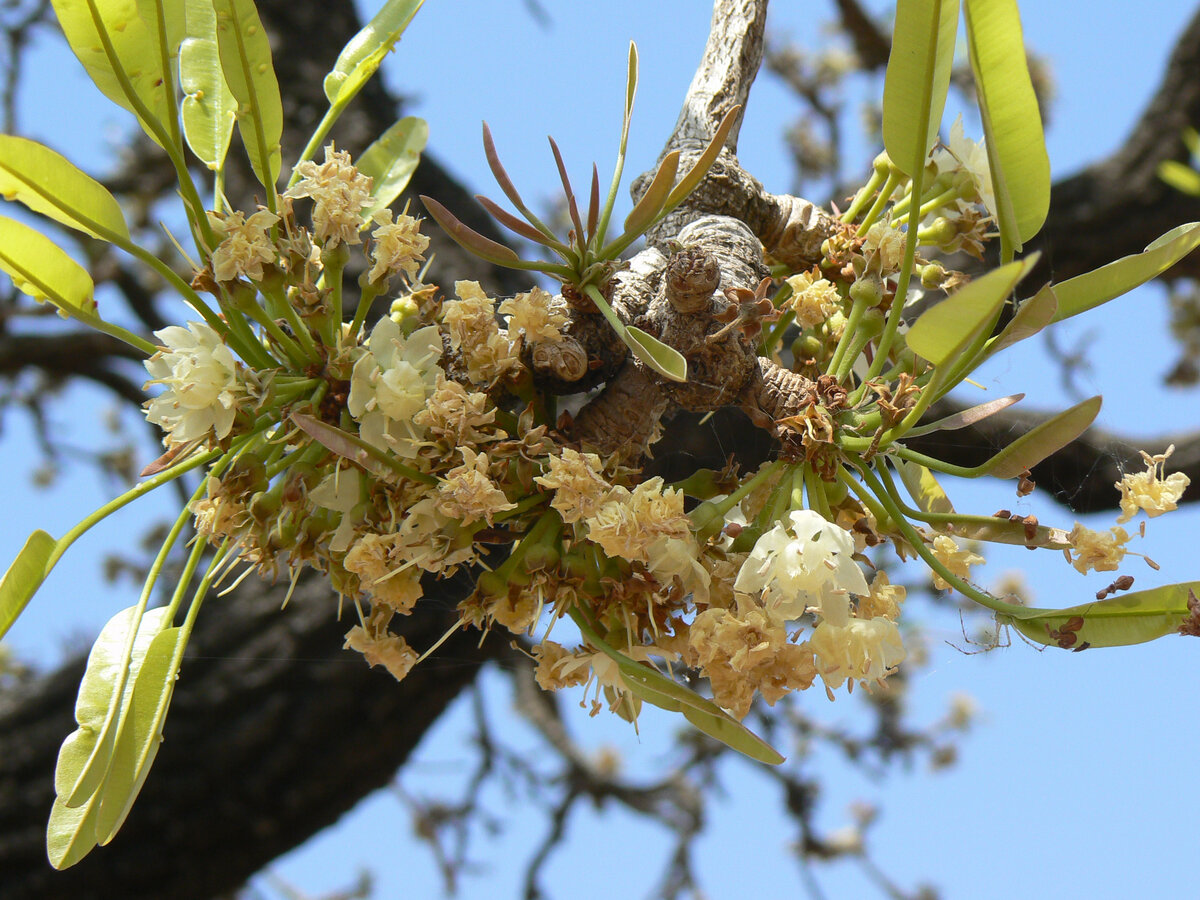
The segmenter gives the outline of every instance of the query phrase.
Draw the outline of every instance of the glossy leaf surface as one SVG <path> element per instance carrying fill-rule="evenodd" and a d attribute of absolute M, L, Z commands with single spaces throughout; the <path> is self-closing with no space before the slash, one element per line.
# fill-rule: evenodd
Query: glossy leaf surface
<path fill-rule="evenodd" d="M 40 302 L 49 302 L 58 308 L 63 314 L 85 322 L 96 323 L 100 319 L 94 297 L 94 283 L 89 273 L 51 240 L 35 230 L 17 221 L 0 216 L 0 269 L 10 276 L 18 289 Z"/>

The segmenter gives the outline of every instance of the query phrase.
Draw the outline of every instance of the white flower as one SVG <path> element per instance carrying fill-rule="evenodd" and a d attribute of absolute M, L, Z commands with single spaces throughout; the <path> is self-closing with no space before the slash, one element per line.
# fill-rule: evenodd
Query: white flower
<path fill-rule="evenodd" d="M 736 591 L 752 594 L 762 592 L 764 606 L 786 619 L 797 619 L 807 611 L 817 612 L 825 621 L 840 627 L 849 621 L 849 594 L 868 595 L 869 589 L 862 571 L 853 559 L 854 542 L 851 534 L 810 509 L 790 512 L 788 527 L 780 524 L 761 535 L 739 572 L 734 587 Z"/>
<path fill-rule="evenodd" d="M 164 392 L 147 403 L 146 418 L 167 432 L 166 444 L 180 444 L 212 434 L 219 439 L 229 435 L 236 413 L 236 402 L 241 391 L 237 375 L 237 363 L 232 353 L 222 342 L 220 335 L 206 324 L 192 322 L 185 327 L 170 326 L 154 333 L 165 347 L 147 360 L 144 365 L 152 377 L 142 388 L 157 384 L 167 387 Z"/>
<path fill-rule="evenodd" d="M 990 213 L 995 214 L 996 205 L 985 141 L 975 142 L 965 136 L 961 113 L 956 119 L 951 129 L 947 147 L 934 153 L 934 161 L 940 173 L 957 170 L 961 170 L 970 176 L 978 193 L 979 201 Z"/>
<path fill-rule="evenodd" d="M 430 326 L 419 329 L 406 338 L 397 323 L 385 316 L 375 325 L 369 338 L 367 352 L 357 360 L 352 373 L 348 409 L 359 423 L 361 437 L 373 445 L 410 458 L 416 456 L 416 444 L 425 434 L 425 428 L 412 423 L 413 417 L 425 407 L 436 386 L 438 376 L 444 374 L 438 364 L 443 349 L 438 327 Z"/>

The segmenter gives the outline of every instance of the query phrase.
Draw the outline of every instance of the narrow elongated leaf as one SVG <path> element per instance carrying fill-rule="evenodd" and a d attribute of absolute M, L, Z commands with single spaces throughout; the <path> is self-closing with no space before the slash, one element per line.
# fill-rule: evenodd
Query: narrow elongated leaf
<path fill-rule="evenodd" d="M 281 166 L 282 105 L 267 35 L 252 0 L 212 0 L 216 13 L 218 49 L 225 81 L 237 102 L 237 125 L 256 176 L 273 197 Z"/>
<path fill-rule="evenodd" d="M 47 828 L 47 852 L 50 864 L 56 869 L 63 870 L 72 866 L 81 860 L 96 846 L 95 823 L 99 809 L 99 804 L 91 803 L 75 808 L 67 807 L 61 797 L 56 797 L 51 810 Z"/>
<path fill-rule="evenodd" d="M 980 404 L 931 423 L 914 428 L 906 432 L 906 437 L 913 437 L 938 431 L 949 431 L 964 428 L 989 417 L 1015 404 L 1025 397 L 1024 393 L 996 399 L 985 404 Z"/>
<path fill-rule="evenodd" d="M 557 240 L 552 241 L 532 226 L 508 212 L 484 195 L 475 195 L 475 199 L 502 225 L 527 240 L 552 248 L 567 248 Z"/>
<path fill-rule="evenodd" d="M 1082 402 L 1055 416 L 1018 438 L 974 471 L 999 478 L 1009 478 L 1016 477 L 1071 442 L 1090 426 L 1101 408 L 1102 398 L 1097 396 Z"/>
<path fill-rule="evenodd" d="M 1095 647 L 1121 646 L 1145 642 L 1176 632 L 1190 613 L 1187 607 L 1189 592 L 1200 592 L 1200 581 L 1170 585 L 1121 595 L 1060 610 L 1034 608 L 998 617 L 1001 624 L 1010 624 L 1030 639 L 1044 644 L 1062 646 L 1066 649 L 1082 649 L 1084 645 Z"/>
<path fill-rule="evenodd" d="M 576 232 L 576 240 L 581 246 L 586 243 L 587 236 L 583 221 L 580 214 L 576 198 L 563 161 L 560 150 L 552 137 L 548 137 L 567 203 L 569 216 Z"/>
<path fill-rule="evenodd" d="M 899 0 L 896 9 L 891 49 L 885 77 L 882 127 L 884 144 L 890 158 L 899 169 L 911 177 L 924 167 L 927 155 L 937 137 L 945 104 L 953 60 L 959 8 L 958 0 Z"/>
<path fill-rule="evenodd" d="M 983 330 L 991 328 L 999 309 L 1018 282 L 1029 272 L 1038 258 L 1035 253 L 1026 259 L 1004 265 L 973 281 L 922 314 L 907 332 L 906 339 L 909 348 L 938 367 L 957 360 L 964 349 L 977 339 Z"/>
<path fill-rule="evenodd" d="M 359 437 L 309 415 L 294 412 L 290 417 L 293 423 L 317 442 L 336 454 L 387 480 L 398 475 L 416 482 L 435 483 L 435 479 L 394 459 L 391 455 L 373 446 Z"/>
<path fill-rule="evenodd" d="M 1105 303 L 1160 275 L 1200 245 L 1200 221 L 1178 226 L 1151 243 L 1142 253 L 1126 256 L 1095 270 L 1053 285 L 1059 308 L 1053 321 L 1060 321 Z"/>
<path fill-rule="evenodd" d="M 975 80 L 997 208 L 995 212 L 1007 260 L 1041 229 L 1047 215 L 1050 195 L 1050 170 L 1038 104 L 1028 69 L 1016 0 L 965 0 L 964 8 L 970 60 Z"/>
<path fill-rule="evenodd" d="M 134 683 L 148 648 L 155 635 L 170 625 L 166 607 L 143 612 L 139 603 L 116 614 L 102 629 L 90 653 L 77 698 L 75 712 L 80 738 L 69 737 L 63 746 L 55 774 L 55 791 L 69 807 L 77 807 L 93 797 L 103 782 L 112 759 L 112 752 L 121 722 L 128 709 Z"/>
<path fill-rule="evenodd" d="M 902 481 L 919 508 L 925 513 L 951 514 L 955 511 L 953 505 L 931 471 L 925 466 L 909 461 L 896 459 L 895 463 Z"/>
<path fill-rule="evenodd" d="M 0 216 L 0 269 L 10 276 L 18 289 L 40 302 L 47 301 L 57 307 L 63 315 L 94 323 L 100 320 L 94 295 L 94 284 L 89 273 L 47 237 L 20 222 Z"/>
<path fill-rule="evenodd" d="M 955 523 L 955 535 L 968 540 L 974 540 L 1059 550 L 1072 547 L 1068 532 L 1062 529 L 1039 525 L 1031 538 L 1026 532 L 1024 523 L 1019 520 L 1015 521 L 994 517 L 965 517 L 960 521 Z"/>
<path fill-rule="evenodd" d="M 180 80 L 184 96 L 180 107 L 185 139 L 193 152 L 209 169 L 216 171 L 223 166 L 237 117 L 237 102 L 225 81 L 216 36 L 216 18 L 211 0 L 186 0 L 186 21 L 188 37 L 181 43 L 179 60 Z"/>
<path fill-rule="evenodd" d="M 741 106 L 735 106 L 726 113 L 705 150 L 670 193 L 664 205 L 664 210 L 668 212 L 673 209 L 687 197 L 700 183 L 719 155 L 724 146 L 741 110 Z"/>
<path fill-rule="evenodd" d="M 428 138 L 428 124 L 422 119 L 410 116 L 402 118 L 391 126 L 363 152 L 357 163 L 357 170 L 373 179 L 372 202 L 363 212 L 364 219 L 369 219 L 377 212 L 389 206 L 407 186 L 410 179 L 418 164 Z"/>
<path fill-rule="evenodd" d="M 1039 332 L 1053 321 L 1058 309 L 1057 299 L 1053 286 L 1047 283 L 1038 293 L 1022 302 L 1011 320 L 1001 333 L 989 341 L 984 354 L 988 357 Z"/>
<path fill-rule="evenodd" d="M 129 241 L 129 231 L 118 203 L 109 191 L 58 153 L 34 141 L 10 135 L 0 135 L 0 197 L 20 202 L 36 212 L 88 235 L 104 240 Z"/>
<path fill-rule="evenodd" d="M 432 218 L 443 228 L 449 236 L 465 249 L 485 260 L 504 267 L 523 269 L 542 269 L 543 264 L 528 263 L 523 261 L 509 248 L 479 234 L 461 222 L 447 209 L 437 201 L 424 195 L 420 195 L 420 199 Z"/>
<path fill-rule="evenodd" d="M 139 13 L 136 0 L 51 0 L 57 19 L 72 50 L 100 91 L 113 102 L 134 114 L 148 135 L 162 146 L 161 136 L 168 128 L 167 124 L 175 115 L 173 88 L 175 81 L 173 73 L 164 78 L 160 63 L 162 58 L 155 26 L 148 25 Z"/>
<path fill-rule="evenodd" d="M 333 68 L 324 80 L 323 87 L 331 106 L 343 106 L 351 100 L 378 69 L 386 55 L 391 51 L 423 3 L 423 0 L 390 0 L 343 48 Z"/>
<path fill-rule="evenodd" d="M 4 636 L 35 594 L 50 571 L 50 561 L 58 542 L 44 530 L 36 530 L 29 537 L 19 553 L 0 580 L 0 639 Z"/>
<path fill-rule="evenodd" d="M 503 166 L 499 158 L 489 126 L 485 120 L 482 125 L 483 142 L 487 161 L 493 176 L 507 197 L 530 224 L 537 228 L 548 240 L 557 242 L 557 238 L 552 230 L 547 226 L 526 206 Z"/>
<path fill-rule="evenodd" d="M 98 845 L 104 846 L 116 835 L 147 777 L 162 740 L 163 727 L 177 677 L 186 633 L 180 627 L 169 627 L 158 633 L 149 644 L 133 687 L 131 701 L 114 748 L 111 767 L 105 780 L 95 827 Z"/>
<path fill-rule="evenodd" d="M 665 205 L 674 183 L 680 157 L 679 151 L 671 151 L 662 160 L 651 183 L 624 222 L 623 231 L 627 234 L 640 234 L 648 228 Z"/>

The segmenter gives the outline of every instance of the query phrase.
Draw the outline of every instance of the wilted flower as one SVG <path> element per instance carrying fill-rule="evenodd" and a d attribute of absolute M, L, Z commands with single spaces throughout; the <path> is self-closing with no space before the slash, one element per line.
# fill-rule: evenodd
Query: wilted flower
<path fill-rule="evenodd" d="M 206 324 L 191 322 L 186 327 L 170 326 L 154 333 L 165 347 L 144 362 L 151 377 L 142 388 L 158 383 L 168 389 L 147 403 L 146 419 L 166 431 L 165 444 L 180 444 L 212 434 L 220 440 L 230 433 L 236 413 L 236 403 L 241 390 L 238 380 L 238 365 L 231 351 L 223 343 L 219 334 Z"/>
<path fill-rule="evenodd" d="M 312 161 L 306 160 L 297 165 L 295 171 L 301 178 L 283 195 L 288 198 L 310 197 L 314 203 L 312 217 L 314 236 L 323 248 L 332 248 L 341 243 L 356 244 L 361 242 L 359 232 L 365 224 L 361 213 L 371 202 L 372 178 L 359 174 L 346 151 L 336 151 L 331 143 L 325 150 L 325 162 L 319 165 Z"/>
<path fill-rule="evenodd" d="M 889 619 L 878 617 L 870 619 L 851 619 L 843 627 L 824 621 L 818 624 L 808 643 L 817 658 L 817 670 L 829 689 L 837 689 L 848 679 L 852 681 L 879 681 L 892 672 L 907 656 L 896 624 Z"/>
<path fill-rule="evenodd" d="M 953 574 L 964 580 L 970 579 L 970 565 L 979 565 L 985 562 L 984 558 L 969 549 L 960 549 L 954 539 L 946 535 L 937 535 L 932 542 L 932 550 L 934 557 Z M 951 586 L 937 573 L 933 571 L 932 576 L 934 587 L 943 591 Z"/>
<path fill-rule="evenodd" d="M 420 232 L 418 219 L 402 214 L 392 223 L 390 210 L 386 208 L 375 213 L 373 220 L 376 226 L 373 235 L 374 244 L 371 249 L 372 267 L 367 276 L 369 282 L 377 282 L 392 274 L 403 272 L 411 279 L 416 277 L 419 270 L 419 263 L 424 260 L 423 253 L 429 244 L 429 238 Z"/>
<path fill-rule="evenodd" d="M 211 263 L 214 279 L 218 282 L 228 282 L 240 276 L 260 281 L 263 276 L 263 265 L 275 262 L 278 251 L 268 231 L 280 220 L 278 215 L 266 209 L 261 209 L 246 219 L 240 210 L 223 217 L 209 211 L 208 217 L 216 232 L 223 238 L 213 253 Z"/>
<path fill-rule="evenodd" d="M 1074 568 L 1084 575 L 1090 570 L 1101 571 L 1116 571 L 1127 551 L 1123 545 L 1131 538 L 1124 528 L 1114 527 L 1107 533 L 1091 530 L 1077 522 L 1068 537 L 1075 555 L 1071 562 Z"/>

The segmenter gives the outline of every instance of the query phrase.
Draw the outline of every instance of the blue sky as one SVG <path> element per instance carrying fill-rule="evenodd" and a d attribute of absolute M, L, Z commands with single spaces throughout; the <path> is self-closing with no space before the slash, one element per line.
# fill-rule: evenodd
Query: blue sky
<path fill-rule="evenodd" d="M 1200 790 L 1187 765 L 1198 737 L 1195 644 L 1175 637 L 1139 647 L 1074 654 L 1035 651 L 1021 643 L 986 654 L 965 655 L 944 643 L 962 644 L 957 619 L 933 618 L 929 630 L 930 663 L 913 682 L 914 721 L 934 721 L 957 691 L 972 695 L 981 713 L 954 769 L 931 775 L 923 763 L 872 781 L 820 749 L 804 765 L 825 784 L 819 821 L 830 828 L 847 823 L 846 805 L 858 799 L 879 805 L 883 816 L 870 836 L 878 864 L 906 890 L 927 879 L 948 898 L 1185 896 L 1194 891 L 1200 840 L 1193 826 Z M 642 74 L 629 147 L 629 176 L 651 166 L 668 134 L 708 32 L 708 7 L 699 0 L 580 2 L 543 0 L 553 24 L 543 29 L 517 0 L 457 3 L 429 0 L 385 70 L 389 83 L 416 100 L 410 111 L 430 120 L 431 146 L 454 172 L 481 193 L 496 194 L 478 139 L 481 118 L 490 121 L 502 159 L 528 200 L 552 197 L 555 173 L 544 135 L 554 133 L 572 174 L 582 179 L 594 159 L 605 179 L 616 148 L 627 42 L 638 42 Z M 1132 15 L 1128 3 L 1043 3 L 1024 3 L 1026 41 L 1052 61 L 1057 91 L 1047 146 L 1058 177 L 1117 147 L 1155 86 L 1171 42 L 1193 11 L 1193 3 L 1173 0 L 1149 5 L 1154 15 Z M 1134 436 L 1195 429 L 1200 418 L 1196 392 L 1164 392 L 1159 381 L 1173 357 L 1160 293 L 1149 288 L 1060 327 L 1061 345 L 1085 341 L 1095 368 L 1082 379 L 1082 390 L 1106 395 L 1099 423 Z M 778 792 L 749 764 L 733 763 L 722 769 L 726 799 L 715 805 L 697 849 L 698 867 L 711 896 L 802 897 L 802 886 Z M 433 896 L 440 882 L 398 802 L 386 792 L 279 864 L 278 871 L 310 894 L 347 883 L 360 867 L 375 872 L 379 897 Z M 97 560 L 176 502 L 164 493 L 156 503 L 137 505 L 74 551 L 11 635 L 15 649 L 41 659 L 54 658 L 65 639 L 87 634 L 131 600 L 132 586 L 113 591 L 99 583 Z M 567 845 L 548 865 L 543 883 L 553 896 L 640 897 L 650 892 L 670 849 L 662 833 L 616 812 L 573 817 Z M 11 516 L 0 529 L 0 556 L 9 559 L 34 526 L 59 534 L 120 489 L 84 466 L 70 466 L 52 492 L 29 489 L 24 477 L 35 465 L 23 416 L 9 413 L 0 452 Z M 39 88 L 24 108 L 23 130 L 64 150 L 91 136 L 74 158 L 100 168 L 126 121 L 103 104 L 83 76 L 51 56 L 62 76 Z M 505 827 L 496 838 L 478 833 L 473 855 L 482 868 L 460 886 L 466 899 L 515 896 L 523 862 L 542 838 L 545 817 L 523 800 L 495 791 L 487 799 Z M 764 73 L 752 94 L 740 145 L 741 160 L 772 190 L 784 191 L 792 180 L 780 133 L 798 105 Z M 469 710 L 462 702 L 425 740 L 400 776 L 407 792 L 433 797 L 454 792 L 468 763 Z M 581 745 L 617 748 L 629 771 L 651 778 L 662 769 L 675 720 L 649 715 L 642 720 L 640 740 L 619 720 L 581 716 L 571 725 Z M 1103 575 L 1084 579 L 1051 553 L 990 552 L 980 580 L 991 584 L 1010 568 L 1023 570 L 1039 604 L 1068 606 L 1108 583 Z M 1200 508 L 1151 521 L 1143 548 L 1163 570 L 1131 568 L 1141 587 L 1197 578 L 1193 535 L 1200 533 Z M 992 397 L 1026 390 L 1033 408 L 1069 402 L 1036 339 L 993 362 L 977 378 Z M 108 397 L 79 389 L 55 412 L 54 429 L 69 445 L 93 447 L 113 439 L 104 429 Z M 1003 505 L 1070 528 L 1071 514 L 1038 496 L 1017 502 L 1009 490 L 947 483 L 957 507 L 990 511 Z M 494 674 L 483 680 L 484 695 L 505 735 L 535 757 L 539 744 L 512 716 L 505 681 Z M 773 24 L 814 47 L 827 5 L 776 2 Z M 841 863 L 815 872 L 829 897 L 872 896 L 860 873 Z M 837 723 L 869 724 L 858 700 L 841 696 L 832 706 L 814 692 L 804 703 Z M 1107 528 L 1111 515 L 1085 522 Z"/>

